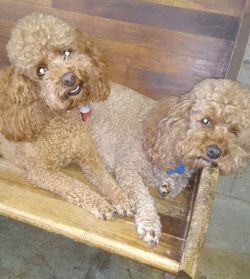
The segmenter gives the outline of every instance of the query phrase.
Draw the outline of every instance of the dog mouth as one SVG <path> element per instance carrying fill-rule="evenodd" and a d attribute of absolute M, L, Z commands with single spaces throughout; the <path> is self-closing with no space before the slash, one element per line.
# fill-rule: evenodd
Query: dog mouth
<path fill-rule="evenodd" d="M 83 87 L 83 82 L 80 82 L 73 87 L 73 88 L 68 91 L 68 96 L 74 96 L 80 94 L 81 91 Z"/>

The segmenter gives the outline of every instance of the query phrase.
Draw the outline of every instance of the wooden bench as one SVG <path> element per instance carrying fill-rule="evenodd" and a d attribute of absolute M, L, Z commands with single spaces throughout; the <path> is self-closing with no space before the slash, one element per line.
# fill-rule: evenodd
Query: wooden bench
<path fill-rule="evenodd" d="M 0 65 L 8 63 L 5 48 L 11 29 L 17 19 L 30 12 L 37 10 L 53 14 L 71 22 L 87 33 L 91 34 L 110 62 L 110 78 L 153 98 L 160 98 L 169 92 L 177 94 L 189 91 L 195 83 L 207 77 L 227 77 L 236 80 L 249 34 L 249 6 L 246 0 L 209 0 L 188 1 L 176 0 L 97 0 L 92 1 L 80 0 L 39 0 L 34 3 L 30 0 L 20 1 L 9 0 L 0 2 Z M 193 181 L 192 186 L 175 199 L 161 200 L 155 190 L 151 189 L 152 194 L 156 199 L 163 226 L 163 233 L 159 246 L 152 249 L 139 240 L 132 219 L 123 218 L 113 221 L 102 221 L 95 219 L 82 209 L 65 202 L 53 194 L 34 187 L 20 175 L 20 170 L 0 158 L 0 214 L 105 250 L 160 269 L 175 275 L 179 278 L 194 278 L 195 272 L 208 227 L 219 171 L 215 168 L 205 168 Z M 79 171 L 73 168 L 69 168 L 64 171 L 78 179 L 84 179 Z"/>
<path fill-rule="evenodd" d="M 0 159 L 0 214 L 41 228 L 105 250 L 109 252 L 118 254 L 163 270 L 175 274 L 180 270 L 184 270 L 189 274 L 193 275 L 196 269 L 197 261 L 199 257 L 206 233 L 212 206 L 218 174 L 217 169 L 205 169 L 200 177 L 195 179 L 193 187 L 188 189 L 177 198 L 166 200 L 159 199 L 157 194 L 154 188 L 151 189 L 152 195 L 156 198 L 158 207 L 161 214 L 161 219 L 163 227 L 163 234 L 159 246 L 152 249 L 139 239 L 132 220 L 125 218 L 112 221 L 103 221 L 96 219 L 84 210 L 76 207 L 60 199 L 56 195 L 34 187 L 21 176 L 19 170 L 9 163 Z M 80 172 L 72 168 L 64 171 L 77 179 L 84 180 Z"/>

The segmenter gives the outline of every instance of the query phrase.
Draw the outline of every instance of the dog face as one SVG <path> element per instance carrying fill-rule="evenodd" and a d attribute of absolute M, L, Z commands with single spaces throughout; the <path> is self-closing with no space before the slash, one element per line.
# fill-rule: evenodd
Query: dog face
<path fill-rule="evenodd" d="M 237 83 L 229 80 L 222 80 L 208 79 L 195 86 L 191 92 L 180 97 L 174 96 L 167 96 L 144 123 L 144 140 L 143 147 L 148 159 L 158 168 L 162 170 L 171 169 L 182 163 L 190 170 L 196 170 L 205 166 L 218 166 L 219 170 L 222 175 L 229 175 L 241 173 L 245 169 L 250 158 L 250 91 L 240 88 Z"/>
<path fill-rule="evenodd" d="M 88 45 L 85 49 L 85 43 L 81 37 L 80 32 L 74 31 L 78 34 L 73 42 L 69 44 L 57 47 L 52 50 L 49 49 L 37 65 L 31 68 L 30 75 L 31 79 L 36 80 L 41 88 L 41 95 L 48 106 L 54 109 L 70 109 L 76 107 L 80 104 L 90 102 L 103 100 L 107 97 L 109 90 L 108 83 L 105 77 L 104 71 L 105 65 L 104 61 L 102 61 L 101 56 L 93 57 L 92 54 L 94 46 L 89 46 L 89 52 L 85 52 L 88 50 Z"/>
<path fill-rule="evenodd" d="M 13 65 L 20 74 L 24 75 L 36 83 L 40 88 L 41 97 L 45 100 L 46 104 L 52 109 L 61 110 L 74 108 L 84 103 L 103 100 L 109 95 L 109 86 L 105 74 L 106 64 L 101 54 L 89 40 L 79 31 L 73 27 L 59 19 L 49 15 L 37 14 L 36 13 L 25 17 L 19 21 L 13 31 L 7 47 L 9 58 Z"/>
<path fill-rule="evenodd" d="M 191 93 L 191 97 L 193 101 L 189 111 L 186 115 L 186 135 L 176 144 L 176 151 L 183 160 L 192 165 L 193 170 L 207 165 L 213 165 L 218 166 L 221 174 L 226 175 L 239 173 L 244 170 L 249 159 L 250 149 L 250 97 L 249 92 L 240 88 L 237 83 L 227 80 L 206 80 L 195 87 Z"/>

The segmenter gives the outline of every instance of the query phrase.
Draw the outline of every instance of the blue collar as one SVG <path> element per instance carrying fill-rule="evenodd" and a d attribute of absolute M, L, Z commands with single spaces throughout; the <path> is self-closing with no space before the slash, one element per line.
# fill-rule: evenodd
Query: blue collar
<path fill-rule="evenodd" d="M 177 169 L 171 169 L 167 170 L 167 174 L 170 175 L 177 173 L 178 174 L 184 174 L 185 172 L 185 166 L 183 164 L 179 164 L 176 168 Z"/>

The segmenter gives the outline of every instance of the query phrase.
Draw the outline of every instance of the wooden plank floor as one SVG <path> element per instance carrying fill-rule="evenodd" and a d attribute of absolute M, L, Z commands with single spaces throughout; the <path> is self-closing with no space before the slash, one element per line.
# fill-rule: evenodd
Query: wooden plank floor
<path fill-rule="evenodd" d="M 208 1 L 204 0 L 193 1 L 173 0 L 74 0 L 40 0 L 36 1 L 28 0 L 20 1 L 14 0 L 0 1 L 0 66 L 8 62 L 5 51 L 5 46 L 9 36 L 11 28 L 19 18 L 33 11 L 41 11 L 53 14 L 70 22 L 91 35 L 110 61 L 110 78 L 114 81 L 119 82 L 154 98 L 158 98 L 169 92 L 178 94 L 190 90 L 195 83 L 207 77 L 224 77 L 226 71 L 237 34 L 241 16 L 247 0 L 225 0 L 221 1 L 213 0 Z"/>

